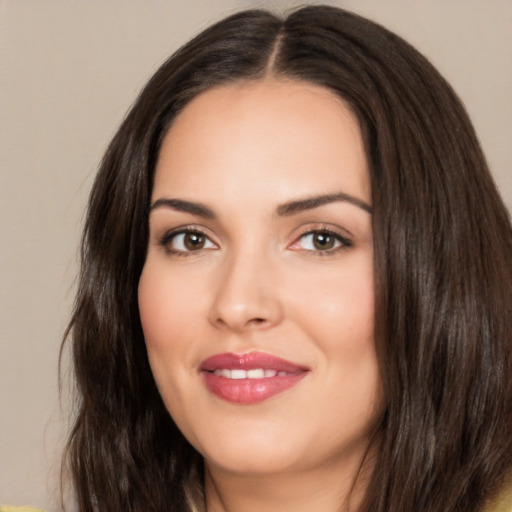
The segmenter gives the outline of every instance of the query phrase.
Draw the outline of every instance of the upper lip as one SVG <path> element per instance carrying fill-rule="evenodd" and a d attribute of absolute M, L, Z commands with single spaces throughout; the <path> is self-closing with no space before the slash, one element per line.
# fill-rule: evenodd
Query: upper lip
<path fill-rule="evenodd" d="M 223 353 L 214 355 L 204 360 L 200 366 L 200 370 L 213 372 L 217 369 L 240 369 L 244 370 L 259 369 L 265 369 L 274 370 L 279 372 L 296 373 L 306 371 L 310 371 L 308 367 L 303 365 L 297 364 L 269 354 L 260 352 L 251 352 L 243 354 Z"/>

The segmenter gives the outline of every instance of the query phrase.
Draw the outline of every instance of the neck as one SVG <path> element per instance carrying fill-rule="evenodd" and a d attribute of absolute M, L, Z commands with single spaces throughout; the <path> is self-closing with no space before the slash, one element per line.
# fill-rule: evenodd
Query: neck
<path fill-rule="evenodd" d="M 361 462 L 359 460 L 346 465 L 341 473 L 339 467 L 327 467 L 282 474 L 240 474 L 227 471 L 211 464 L 205 463 L 205 492 L 207 512 L 284 512 L 288 511 L 299 512 L 318 510 L 325 512 L 358 512 L 371 470 L 366 469 L 369 464 L 359 471 Z"/>

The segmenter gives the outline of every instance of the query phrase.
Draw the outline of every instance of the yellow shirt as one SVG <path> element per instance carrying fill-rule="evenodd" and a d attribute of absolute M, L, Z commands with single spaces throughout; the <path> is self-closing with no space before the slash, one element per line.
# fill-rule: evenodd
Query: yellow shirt
<path fill-rule="evenodd" d="M 507 486 L 504 490 L 498 497 L 498 499 L 494 501 L 488 509 L 486 509 L 486 512 L 512 512 L 512 486 Z"/>
<path fill-rule="evenodd" d="M 19 506 L 0 506 L 0 512 L 45 512 L 40 509 L 35 508 L 31 507 Z"/>
<path fill-rule="evenodd" d="M 490 507 L 486 509 L 486 512 L 512 512 L 512 487 L 507 487 L 504 492 L 499 495 L 498 499 L 494 501 Z M 45 512 L 40 509 L 35 508 L 31 507 L 7 506 L 0 506 L 0 512 Z"/>

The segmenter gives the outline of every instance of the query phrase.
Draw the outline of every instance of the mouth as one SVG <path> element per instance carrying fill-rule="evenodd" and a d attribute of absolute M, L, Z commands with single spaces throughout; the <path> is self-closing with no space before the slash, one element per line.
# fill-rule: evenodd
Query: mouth
<path fill-rule="evenodd" d="M 213 374 L 226 378 L 235 380 L 250 379 L 255 379 L 272 378 L 278 376 L 278 377 L 292 375 L 288 373 L 283 371 L 278 371 L 271 369 L 265 369 L 261 368 L 248 370 L 236 369 L 231 370 L 226 368 L 224 369 L 214 369 Z"/>
<path fill-rule="evenodd" d="M 208 390 L 218 397 L 229 402 L 239 404 L 255 404 L 261 402 L 289 389 L 299 383 L 309 372 L 309 368 L 268 354 L 257 352 L 251 352 L 244 354 L 236 354 L 228 353 L 215 355 L 202 362 L 200 369 L 205 384 Z"/>

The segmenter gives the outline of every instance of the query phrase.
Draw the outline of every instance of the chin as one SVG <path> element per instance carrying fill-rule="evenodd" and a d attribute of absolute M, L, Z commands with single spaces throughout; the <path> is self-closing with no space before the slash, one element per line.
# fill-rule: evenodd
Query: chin
<path fill-rule="evenodd" d="M 222 434 L 216 434 L 210 431 L 208 438 L 201 443 L 194 443 L 196 448 L 203 456 L 206 462 L 227 472 L 246 474 L 265 474 L 282 472 L 297 466 L 300 462 L 302 451 L 299 447 L 300 443 L 284 433 L 281 429 L 273 429 L 268 427 L 251 425 L 251 427 L 242 429 L 223 430 Z"/>
<path fill-rule="evenodd" d="M 269 451 L 255 448 L 241 452 L 224 450 L 222 455 L 215 453 L 210 456 L 206 453 L 205 460 L 208 464 L 228 473 L 251 476 L 277 474 L 287 472 L 291 469 L 297 470 L 297 462 L 294 457 L 288 454 L 277 453 L 275 449 Z"/>

